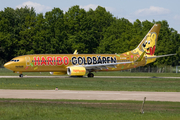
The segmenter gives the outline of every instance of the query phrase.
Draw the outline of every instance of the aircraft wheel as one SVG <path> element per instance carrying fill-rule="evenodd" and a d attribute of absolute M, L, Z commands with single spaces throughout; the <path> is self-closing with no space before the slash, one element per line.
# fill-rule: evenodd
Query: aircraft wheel
<path fill-rule="evenodd" d="M 92 73 L 88 73 L 88 77 L 94 77 L 94 74 Z"/>
<path fill-rule="evenodd" d="M 19 77 L 23 77 L 23 74 L 20 74 Z"/>

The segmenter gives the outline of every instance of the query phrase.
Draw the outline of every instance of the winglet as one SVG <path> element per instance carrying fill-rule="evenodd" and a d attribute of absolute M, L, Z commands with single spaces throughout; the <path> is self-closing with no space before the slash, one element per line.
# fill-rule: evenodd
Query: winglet
<path fill-rule="evenodd" d="M 77 50 L 75 50 L 73 54 L 78 54 Z"/>

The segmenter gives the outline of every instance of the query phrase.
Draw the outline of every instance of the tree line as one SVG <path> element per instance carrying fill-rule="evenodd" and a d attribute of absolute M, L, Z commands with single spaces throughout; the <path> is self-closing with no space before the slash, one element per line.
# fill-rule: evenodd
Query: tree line
<path fill-rule="evenodd" d="M 155 23 L 160 23 L 161 25 L 160 33 L 158 39 L 155 55 L 162 55 L 166 54 L 177 53 L 176 56 L 162 58 L 158 58 L 157 61 L 149 65 L 177 65 L 179 60 L 180 52 L 180 36 L 175 29 L 171 28 L 166 20 L 158 21 L 153 20 L 152 22 L 147 20 L 142 22 L 138 19 L 132 23 L 127 19 L 123 18 L 118 18 L 114 17 L 111 13 L 104 8 L 99 6 L 94 10 L 90 9 L 87 11 L 77 5 L 71 7 L 67 12 L 63 12 L 60 8 L 55 8 L 49 11 L 44 14 L 43 13 L 37 14 L 33 7 L 29 8 L 27 6 L 23 8 L 18 8 L 14 9 L 9 7 L 5 8 L 0 13 L 0 63 L 2 64 L 10 60 L 14 57 L 22 55 L 31 54 L 61 54 L 63 53 L 68 54 L 72 54 L 76 48 L 79 53 L 121 53 L 132 50 L 137 47 L 137 46 L 143 38 Z"/>

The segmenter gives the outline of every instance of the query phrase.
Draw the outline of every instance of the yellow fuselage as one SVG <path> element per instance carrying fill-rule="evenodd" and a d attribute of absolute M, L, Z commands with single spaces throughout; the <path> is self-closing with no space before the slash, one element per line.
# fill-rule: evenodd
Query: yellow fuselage
<path fill-rule="evenodd" d="M 146 58 L 144 56 L 143 58 L 140 62 L 132 62 L 135 61 L 137 60 L 139 56 L 138 54 L 134 54 L 131 52 L 125 52 L 127 53 L 119 54 L 41 54 L 27 55 L 21 56 L 14 58 L 9 62 L 4 65 L 7 68 L 13 71 L 18 73 L 27 72 L 61 72 L 66 73 L 67 69 L 67 67 L 72 66 L 76 66 L 81 65 L 79 66 L 87 65 L 100 64 L 111 63 L 124 62 L 133 61 L 131 62 L 133 63 L 124 64 L 120 64 L 116 65 L 116 68 L 112 68 L 108 67 L 107 69 L 101 69 L 97 70 L 95 69 L 92 71 L 117 71 L 129 69 L 138 67 L 139 66 L 143 66 L 147 63 L 155 61 L 155 59 L 150 59 L 152 60 L 148 62 Z"/>

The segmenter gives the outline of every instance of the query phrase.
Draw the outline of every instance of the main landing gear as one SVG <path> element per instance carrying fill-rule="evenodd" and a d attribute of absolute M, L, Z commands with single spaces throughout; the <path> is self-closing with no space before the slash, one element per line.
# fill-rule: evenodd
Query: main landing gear
<path fill-rule="evenodd" d="M 19 77 L 22 78 L 23 76 L 23 74 L 20 74 Z"/>
<path fill-rule="evenodd" d="M 94 77 L 94 74 L 90 72 L 91 73 L 88 73 L 87 77 Z"/>

